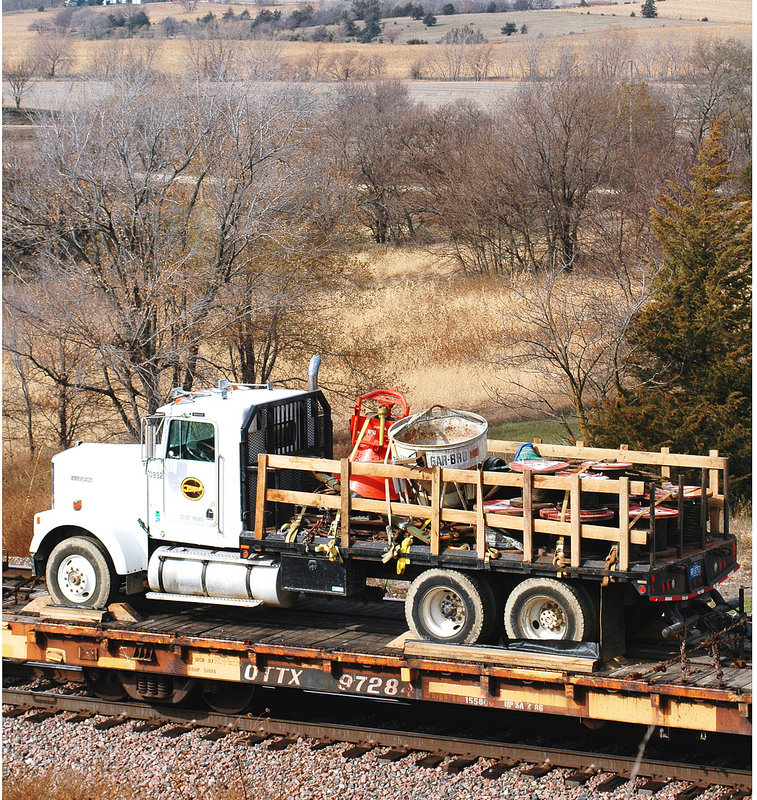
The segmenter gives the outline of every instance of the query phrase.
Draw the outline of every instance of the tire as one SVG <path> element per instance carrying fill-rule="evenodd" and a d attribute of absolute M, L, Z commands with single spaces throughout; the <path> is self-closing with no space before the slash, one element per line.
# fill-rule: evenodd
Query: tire
<path fill-rule="evenodd" d="M 47 562 L 46 573 L 47 588 L 55 604 L 71 607 L 106 608 L 116 595 L 117 589 L 116 577 L 105 551 L 95 540 L 81 536 L 76 536 L 64 540 L 54 547 Z"/>
<path fill-rule="evenodd" d="M 406 619 L 412 633 L 416 638 L 443 643 L 469 644 L 481 641 L 488 635 L 496 621 L 493 591 L 475 578 L 454 570 L 430 569 L 421 573 L 411 584 L 405 602 Z"/>
<path fill-rule="evenodd" d="M 529 578 L 518 584 L 509 595 L 505 604 L 504 618 L 506 634 L 512 639 L 583 641 L 595 641 L 598 633 L 598 616 L 595 602 L 585 590 L 580 586 L 549 578 Z"/>
<path fill-rule="evenodd" d="M 485 616 L 484 628 L 478 642 L 483 643 L 498 643 L 504 631 L 503 624 L 504 593 L 501 586 L 488 576 L 480 575 L 473 576 L 469 575 L 469 579 L 475 583 L 484 602 Z"/>

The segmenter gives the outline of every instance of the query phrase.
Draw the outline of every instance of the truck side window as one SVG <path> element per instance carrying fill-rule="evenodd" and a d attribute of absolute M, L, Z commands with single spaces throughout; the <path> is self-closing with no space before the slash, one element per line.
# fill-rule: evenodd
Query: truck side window
<path fill-rule="evenodd" d="M 208 462 L 213 462 L 215 458 L 214 426 L 209 423 L 184 420 L 173 420 L 170 425 L 166 457 L 170 458 Z"/>

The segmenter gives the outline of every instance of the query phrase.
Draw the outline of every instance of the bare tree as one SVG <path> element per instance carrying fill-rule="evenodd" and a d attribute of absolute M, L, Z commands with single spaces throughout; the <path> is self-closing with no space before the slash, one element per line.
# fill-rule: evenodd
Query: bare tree
<path fill-rule="evenodd" d="M 181 5 L 185 12 L 186 13 L 193 13 L 196 9 L 198 0 L 181 0 Z"/>
<path fill-rule="evenodd" d="M 328 263 L 328 247 L 345 240 L 336 210 L 344 204 L 333 198 L 338 186 L 325 170 L 316 171 L 305 147 L 314 112 L 312 101 L 297 91 L 268 91 L 261 85 L 206 84 L 164 85 L 147 76 L 142 82 L 125 81 L 113 96 L 58 113 L 39 129 L 34 160 L 23 169 L 11 161 L 5 172 L 6 268 L 35 287 L 35 303 L 29 304 L 18 294 L 6 297 L 6 306 L 49 340 L 74 343 L 94 369 L 73 377 L 70 370 L 59 370 L 48 377 L 62 388 L 107 401 L 130 436 L 138 436 L 140 415 L 162 403 L 171 385 L 191 386 L 203 367 L 202 347 L 235 331 L 235 314 L 218 312 L 223 298 L 237 282 L 273 268 L 286 272 L 288 263 L 307 263 L 306 254 L 315 252 Z M 316 189 L 308 190 L 317 174 L 322 176 Z M 277 254 L 262 264 L 260 253 Z"/>
<path fill-rule="evenodd" d="M 69 64 L 71 60 L 71 40 L 66 34 L 51 33 L 40 36 L 33 45 L 33 56 L 44 76 L 51 79 L 60 76 Z"/>
<path fill-rule="evenodd" d="M 504 317 L 501 338 L 501 363 L 512 371 L 506 388 L 495 390 L 498 401 L 515 408 L 525 407 L 562 421 L 572 439 L 589 439 L 588 414 L 603 397 L 619 383 L 625 332 L 633 315 L 645 298 L 646 291 L 643 282 L 635 290 L 611 280 L 587 279 L 576 281 L 565 274 L 563 269 L 545 269 L 533 281 L 515 286 L 512 290 L 515 302 L 511 303 Z M 578 417 L 578 430 L 572 429 L 569 416 Z"/>
<path fill-rule="evenodd" d="M 690 129 L 694 146 L 698 147 L 709 134 L 713 121 L 720 116 L 725 124 L 725 140 L 740 167 L 751 157 L 751 87 L 752 83 L 751 52 L 750 47 L 732 38 L 724 40 L 718 39 L 699 39 L 689 54 L 688 74 L 682 89 L 684 119 Z"/>
<path fill-rule="evenodd" d="M 215 29 L 203 31 L 203 35 L 187 38 L 184 43 L 184 59 L 189 73 L 196 78 L 218 81 L 226 81 L 232 79 L 235 54 L 238 48 L 238 43 L 227 38 Z"/>
<path fill-rule="evenodd" d="M 466 55 L 466 68 L 467 74 L 475 80 L 480 81 L 488 79 L 491 75 L 495 52 L 492 44 L 477 44 L 470 47 Z"/>
<path fill-rule="evenodd" d="M 413 237 L 418 223 L 419 202 L 424 202 L 410 178 L 413 159 L 416 155 L 413 125 L 418 115 L 409 98 L 406 86 L 398 81 L 380 81 L 372 84 L 359 84 L 345 89 L 326 128 L 327 135 L 334 144 L 338 167 L 351 187 L 357 214 L 361 222 L 370 229 L 373 238 L 377 243 L 398 242 Z"/>
<path fill-rule="evenodd" d="M 20 108 L 24 96 L 32 86 L 36 75 L 35 65 L 33 61 L 28 59 L 14 61 L 5 65 L 3 69 L 3 76 L 9 87 L 11 96 L 17 109 Z"/>

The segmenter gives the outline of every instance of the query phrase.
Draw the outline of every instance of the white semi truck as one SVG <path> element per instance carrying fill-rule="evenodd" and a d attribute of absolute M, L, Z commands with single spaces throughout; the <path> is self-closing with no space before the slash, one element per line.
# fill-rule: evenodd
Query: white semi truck
<path fill-rule="evenodd" d="M 31 552 L 36 574 L 44 575 L 54 602 L 66 606 L 104 608 L 121 592 L 157 599 L 245 606 L 291 606 L 301 592 L 346 597 L 365 592 L 367 577 L 409 580 L 405 614 L 415 636 L 448 643 L 494 642 L 500 638 L 595 640 L 611 605 L 620 629 L 624 611 L 666 607 L 672 624 L 710 613 L 702 605 L 694 616 L 686 603 L 706 599 L 715 585 L 736 568 L 735 540 L 727 528 L 727 498 L 703 486 L 696 500 L 681 486 L 663 497 L 678 503 L 679 522 L 663 533 L 663 508 L 648 500 L 646 532 L 642 510 L 629 522 L 629 492 L 641 483 L 612 480 L 579 466 L 569 477 L 536 477 L 508 471 L 505 462 L 467 473 L 435 467 L 436 481 L 467 481 L 480 500 L 473 509 L 446 509 L 447 488 L 411 503 L 404 490 L 385 500 L 352 500 L 342 473 L 341 488 L 331 460 L 325 475 L 308 459 L 332 459 L 331 407 L 317 386 L 318 357 L 313 357 L 307 391 L 223 382 L 207 392 L 174 390 L 172 401 L 143 420 L 141 445 L 79 444 L 53 457 L 53 509 L 36 514 Z M 580 513 L 582 492 L 615 500 L 613 528 L 572 519 L 568 504 Z M 541 486 L 567 486 L 551 519 L 526 500 Z M 483 500 L 499 488 L 508 491 L 513 503 L 503 513 Z M 726 459 L 702 465 L 702 473 L 727 475 Z M 354 518 L 339 539 L 339 509 Z M 370 474 L 384 465 L 354 465 L 355 473 Z M 278 457 L 281 463 L 258 474 L 259 464 Z M 672 464 L 699 464 L 696 457 L 676 457 Z M 386 478 L 386 487 L 410 485 Z M 395 478 L 407 467 L 393 466 Z M 516 494 L 522 494 L 519 518 Z"/>

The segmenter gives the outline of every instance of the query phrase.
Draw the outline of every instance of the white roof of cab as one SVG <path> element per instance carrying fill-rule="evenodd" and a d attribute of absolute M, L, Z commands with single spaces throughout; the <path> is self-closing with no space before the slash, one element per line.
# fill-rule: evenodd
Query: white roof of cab
<path fill-rule="evenodd" d="M 233 384 L 223 389 L 216 388 L 188 393 L 159 408 L 157 412 L 169 417 L 190 417 L 203 415 L 213 419 L 235 417 L 241 421 L 246 411 L 252 406 L 302 395 L 304 391 L 295 389 L 255 388 L 243 385 Z"/>

